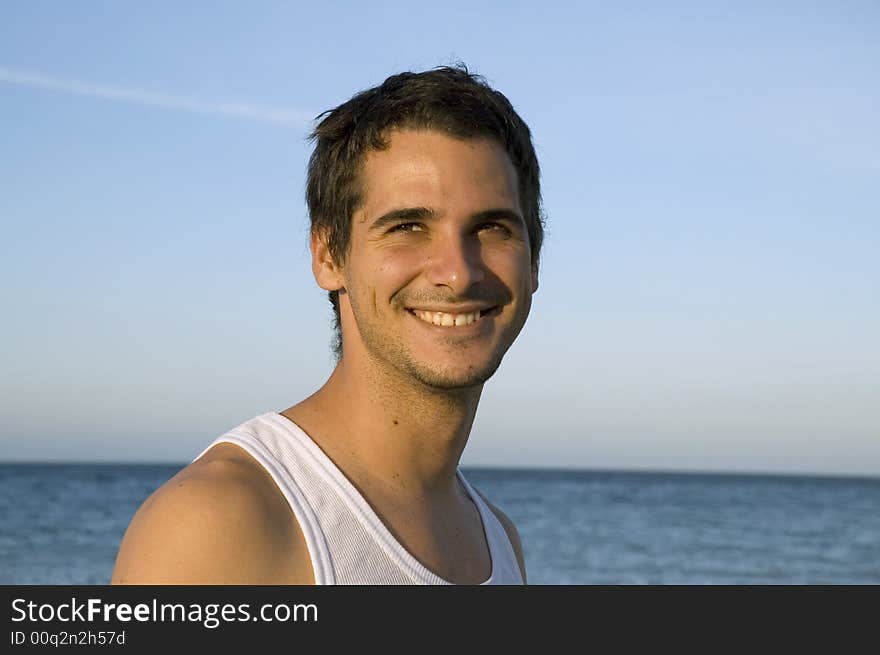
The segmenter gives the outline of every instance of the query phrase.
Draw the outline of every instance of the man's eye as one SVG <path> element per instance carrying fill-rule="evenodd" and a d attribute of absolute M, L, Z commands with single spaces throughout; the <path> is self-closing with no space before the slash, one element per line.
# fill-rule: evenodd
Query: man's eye
<path fill-rule="evenodd" d="M 504 225 L 500 223 L 494 222 L 487 223 L 479 224 L 478 229 L 480 231 L 497 232 L 500 234 L 510 234 L 510 230 Z"/>
<path fill-rule="evenodd" d="M 422 231 L 423 227 L 417 223 L 401 223 L 390 228 L 389 232 L 411 232 Z"/>

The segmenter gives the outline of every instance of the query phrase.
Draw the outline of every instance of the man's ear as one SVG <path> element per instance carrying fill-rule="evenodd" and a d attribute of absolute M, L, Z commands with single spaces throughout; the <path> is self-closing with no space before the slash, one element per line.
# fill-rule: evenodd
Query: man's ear
<path fill-rule="evenodd" d="M 318 230 L 312 230 L 310 237 L 310 247 L 312 258 L 312 270 L 317 283 L 323 289 L 330 291 L 336 291 L 344 287 L 344 279 L 341 266 L 334 260 L 327 243 L 326 232 Z"/>
<path fill-rule="evenodd" d="M 539 284 L 539 273 L 537 263 L 531 268 L 532 286 L 532 293 L 534 293 L 538 290 Z"/>

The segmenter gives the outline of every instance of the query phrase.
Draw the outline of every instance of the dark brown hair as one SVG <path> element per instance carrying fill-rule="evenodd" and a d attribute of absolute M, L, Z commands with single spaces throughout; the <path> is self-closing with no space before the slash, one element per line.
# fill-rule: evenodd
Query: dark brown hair
<path fill-rule="evenodd" d="M 494 139 L 504 147 L 518 174 L 519 196 L 529 236 L 533 266 L 537 268 L 544 232 L 544 219 L 541 207 L 539 168 L 529 129 L 504 95 L 490 87 L 482 77 L 469 72 L 463 64 L 449 67 L 441 67 L 420 73 L 406 72 L 391 76 L 380 85 L 361 92 L 337 107 L 322 113 L 315 119 L 320 121 L 309 138 L 315 145 L 308 167 L 306 193 L 312 231 L 326 240 L 331 255 L 337 263 L 344 263 L 349 247 L 352 215 L 361 203 L 363 190 L 359 185 L 359 174 L 368 151 L 388 148 L 388 132 L 396 128 L 431 129 L 462 139 L 486 137 Z M 337 291 L 328 293 L 335 315 L 335 351 L 337 358 L 342 355 L 341 330 Z"/>

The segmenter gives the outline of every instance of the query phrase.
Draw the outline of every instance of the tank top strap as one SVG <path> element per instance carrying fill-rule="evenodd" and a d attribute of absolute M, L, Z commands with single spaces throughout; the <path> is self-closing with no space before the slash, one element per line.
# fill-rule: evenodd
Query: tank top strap
<path fill-rule="evenodd" d="M 220 443 L 233 443 L 241 448 L 266 470 L 287 501 L 304 534 L 317 584 L 422 584 L 445 585 L 453 584 L 428 569 L 394 537 L 363 496 L 326 454 L 299 426 L 282 414 L 271 412 L 245 422 L 216 439 L 194 459 L 201 457 L 212 447 Z M 522 584 L 522 578 L 512 545 L 502 524 L 483 498 L 457 469 L 457 475 L 464 490 L 478 510 L 492 563 L 490 577 L 481 584 Z"/>
<path fill-rule="evenodd" d="M 492 579 L 495 584 L 523 584 L 523 580 L 517 557 L 510 538 L 500 520 L 479 492 L 467 481 L 462 472 L 458 470 L 458 476 L 478 510 L 481 516 L 488 544 L 492 554 L 493 564 Z"/>

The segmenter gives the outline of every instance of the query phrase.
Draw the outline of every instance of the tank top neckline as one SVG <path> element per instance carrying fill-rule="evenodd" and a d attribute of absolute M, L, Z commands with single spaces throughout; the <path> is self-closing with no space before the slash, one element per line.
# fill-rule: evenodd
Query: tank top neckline
<path fill-rule="evenodd" d="M 314 440 L 294 421 L 279 412 L 269 412 L 258 418 L 271 424 L 296 441 L 312 460 L 318 471 L 327 482 L 332 485 L 349 506 L 362 523 L 371 529 L 385 552 L 390 556 L 413 578 L 427 584 L 436 585 L 456 585 L 432 571 L 420 561 L 396 538 L 355 486 Z M 479 584 L 488 585 L 492 583 L 496 571 L 495 564 L 497 555 L 488 526 L 490 509 L 476 497 L 476 493 L 457 467 L 456 474 L 466 494 L 477 510 L 490 559 L 490 572 L 488 578 Z"/>

